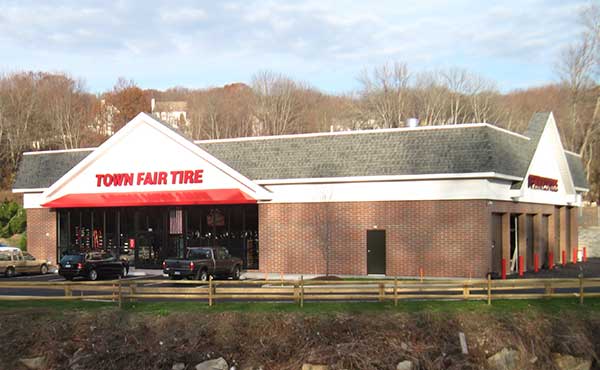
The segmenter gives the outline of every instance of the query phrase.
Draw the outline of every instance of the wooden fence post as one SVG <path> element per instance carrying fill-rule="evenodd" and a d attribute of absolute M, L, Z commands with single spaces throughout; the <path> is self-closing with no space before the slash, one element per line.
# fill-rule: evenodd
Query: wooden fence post
<path fill-rule="evenodd" d="M 64 287 L 65 297 L 73 296 L 72 295 L 71 286 L 69 285 L 65 285 Z"/>
<path fill-rule="evenodd" d="M 397 306 L 398 304 L 398 280 L 396 277 L 394 280 L 394 305 Z"/>
<path fill-rule="evenodd" d="M 583 274 L 580 274 L 579 277 L 579 296 L 580 304 L 583 304 L 584 302 L 584 283 Z"/>
<path fill-rule="evenodd" d="M 488 305 L 491 305 L 491 274 L 488 274 L 487 279 L 487 301 Z"/>
<path fill-rule="evenodd" d="M 545 289 L 545 293 L 548 298 L 551 298 L 552 296 L 553 291 L 552 286 L 550 281 L 548 281 L 544 283 Z"/>
<path fill-rule="evenodd" d="M 470 289 L 468 283 L 464 283 L 463 286 L 463 299 L 468 300 L 470 296 Z"/>
<path fill-rule="evenodd" d="M 384 302 L 385 288 L 385 284 L 383 283 L 379 283 L 379 296 L 378 298 L 379 302 Z"/>
<path fill-rule="evenodd" d="M 122 290 L 121 277 L 119 277 L 118 284 L 118 303 L 119 309 L 122 309 Z"/>
<path fill-rule="evenodd" d="M 132 295 L 132 296 L 136 294 L 136 288 L 137 284 L 135 283 L 131 283 L 130 286 L 130 295 Z M 130 297 L 129 301 L 131 302 L 135 302 L 135 297 Z"/>
<path fill-rule="evenodd" d="M 304 284 L 303 275 L 301 275 L 300 280 L 300 307 L 303 308 L 304 304 Z"/>
<path fill-rule="evenodd" d="M 297 281 L 294 282 L 293 291 L 293 299 L 294 303 L 299 303 L 299 282 Z"/>
<path fill-rule="evenodd" d="M 212 279 L 212 275 L 209 275 L 209 307 L 212 307 L 213 303 L 213 294 Z"/>

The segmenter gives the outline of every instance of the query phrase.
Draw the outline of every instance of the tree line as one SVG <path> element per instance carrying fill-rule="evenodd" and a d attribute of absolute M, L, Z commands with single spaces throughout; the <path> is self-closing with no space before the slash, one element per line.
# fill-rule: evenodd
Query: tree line
<path fill-rule="evenodd" d="M 363 71 L 357 78 L 358 90 L 343 94 L 327 94 L 306 83 L 272 71 L 258 71 L 248 84 L 236 83 L 217 88 L 195 89 L 176 87 L 163 91 L 141 88 L 132 81 L 120 77 L 111 90 L 94 95 L 88 91 L 83 80 L 61 73 L 23 71 L 0 75 L 0 188 L 10 189 L 22 152 L 31 150 L 62 149 L 96 146 L 140 112 L 149 112 L 152 98 L 158 101 L 186 101 L 189 122 L 179 128 L 192 139 L 206 139 L 346 130 L 403 127 L 409 118 L 418 118 L 421 125 L 442 125 L 469 122 L 486 122 L 518 132 L 523 132 L 535 111 L 554 111 L 565 148 L 583 156 L 591 188 L 588 199 L 597 201 L 600 197 L 600 165 L 597 160 L 600 147 L 600 7 L 592 5 L 583 12 L 580 19 L 582 30 L 578 38 L 564 50 L 555 63 L 556 81 L 551 84 L 501 93 L 496 82 L 462 67 L 414 72 L 405 62 L 392 62 Z"/>

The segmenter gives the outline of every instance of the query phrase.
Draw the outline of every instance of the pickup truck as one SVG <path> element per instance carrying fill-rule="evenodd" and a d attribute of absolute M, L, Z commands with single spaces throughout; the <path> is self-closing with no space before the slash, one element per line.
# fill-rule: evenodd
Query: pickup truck
<path fill-rule="evenodd" d="M 166 259 L 163 263 L 163 272 L 168 275 L 172 280 L 184 278 L 206 281 L 209 276 L 222 277 L 232 277 L 235 281 L 240 278 L 242 262 L 240 258 L 234 257 L 230 255 L 226 248 L 222 247 L 194 247 L 187 250 L 185 258 L 172 258 Z"/>

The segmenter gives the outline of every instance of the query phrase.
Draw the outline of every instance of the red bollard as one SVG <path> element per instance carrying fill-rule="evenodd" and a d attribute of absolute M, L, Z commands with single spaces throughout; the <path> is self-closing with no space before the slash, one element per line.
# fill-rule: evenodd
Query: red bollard
<path fill-rule="evenodd" d="M 534 272 L 539 272 L 539 256 L 536 252 L 534 255 Z"/>
<path fill-rule="evenodd" d="M 524 271 L 524 256 L 519 256 L 519 261 L 518 259 L 519 267 L 518 265 L 519 271 L 519 276 L 521 276 L 522 278 Z"/>
<path fill-rule="evenodd" d="M 507 262 L 505 258 L 502 258 L 501 274 L 501 278 L 504 280 L 506 279 L 507 273 L 507 268 L 506 264 Z"/>
<path fill-rule="evenodd" d="M 563 266 L 565 266 L 567 262 L 567 257 L 566 252 L 567 251 L 563 250 L 561 255 L 562 261 L 561 259 L 562 265 Z"/>
<path fill-rule="evenodd" d="M 554 256 L 553 252 L 549 252 L 548 255 L 548 266 L 551 271 L 554 267 Z"/>
<path fill-rule="evenodd" d="M 587 247 L 583 247 L 583 262 L 587 262 Z"/>
<path fill-rule="evenodd" d="M 572 261 L 575 265 L 577 263 L 578 257 L 577 259 L 578 253 L 578 248 L 574 248 L 573 251 Z"/>

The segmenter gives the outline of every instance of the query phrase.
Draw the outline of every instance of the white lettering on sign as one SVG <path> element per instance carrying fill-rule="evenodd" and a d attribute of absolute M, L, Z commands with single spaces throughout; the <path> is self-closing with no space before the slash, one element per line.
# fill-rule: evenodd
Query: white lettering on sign
<path fill-rule="evenodd" d="M 132 173 L 96 174 L 97 187 L 112 187 L 140 185 L 156 185 L 179 184 L 198 184 L 203 183 L 203 174 L 204 170 L 199 169 L 195 170 L 179 170 L 167 172 L 165 171 L 143 172 Z"/>

